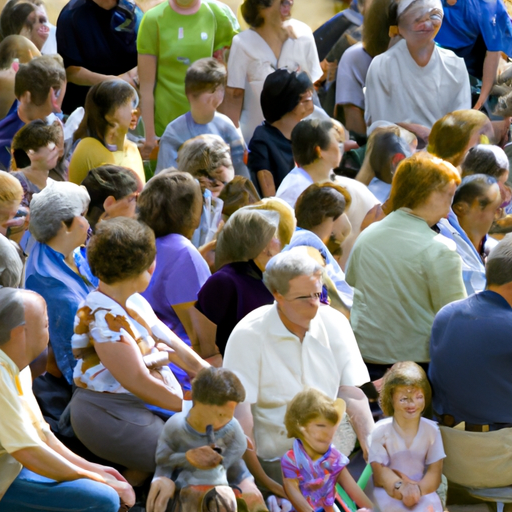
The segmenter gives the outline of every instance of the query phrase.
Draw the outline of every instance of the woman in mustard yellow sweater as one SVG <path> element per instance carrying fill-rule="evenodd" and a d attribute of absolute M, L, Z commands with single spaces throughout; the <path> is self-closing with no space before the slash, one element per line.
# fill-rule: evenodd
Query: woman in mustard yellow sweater
<path fill-rule="evenodd" d="M 73 153 L 69 167 L 69 180 L 74 183 L 80 184 L 90 170 L 104 164 L 112 164 L 132 169 L 145 184 L 145 178 L 142 160 L 136 144 L 127 139 L 128 130 L 136 124 L 135 112 L 138 104 L 138 97 L 134 88 L 123 80 L 108 80 L 92 86 L 88 93 L 85 104 L 85 115 L 74 135 L 74 140 L 79 141 Z"/>

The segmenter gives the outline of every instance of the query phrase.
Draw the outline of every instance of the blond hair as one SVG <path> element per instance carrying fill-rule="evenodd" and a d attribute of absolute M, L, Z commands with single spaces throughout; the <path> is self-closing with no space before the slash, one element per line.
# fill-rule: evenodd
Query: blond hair
<path fill-rule="evenodd" d="M 0 171 L 0 205 L 4 203 L 20 202 L 23 196 L 23 191 L 22 187 L 20 183 L 16 178 L 4 171 Z"/>

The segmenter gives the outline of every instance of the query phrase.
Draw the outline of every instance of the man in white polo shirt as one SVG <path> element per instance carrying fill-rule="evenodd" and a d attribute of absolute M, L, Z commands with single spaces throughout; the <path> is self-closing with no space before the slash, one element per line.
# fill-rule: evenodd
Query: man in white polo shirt
<path fill-rule="evenodd" d="M 248 452 L 245 460 L 260 486 L 265 487 L 273 494 L 282 495 L 280 457 L 292 447 L 292 439 L 287 438 L 284 417 L 287 405 L 296 394 L 308 386 L 316 388 L 333 398 L 339 396 L 347 401 L 347 412 L 366 455 L 368 444 L 368 437 L 373 427 L 373 421 L 365 394 L 357 387 L 370 380 L 348 320 L 341 313 L 326 305 L 321 305 L 322 289 L 322 266 L 296 248 L 273 257 L 266 267 L 263 280 L 276 299 L 274 304 L 259 308 L 248 315 L 236 326 L 227 343 L 223 366 L 235 372 L 246 388 L 246 401 L 237 407 L 236 415 L 245 431 L 255 445 L 255 452 Z"/>

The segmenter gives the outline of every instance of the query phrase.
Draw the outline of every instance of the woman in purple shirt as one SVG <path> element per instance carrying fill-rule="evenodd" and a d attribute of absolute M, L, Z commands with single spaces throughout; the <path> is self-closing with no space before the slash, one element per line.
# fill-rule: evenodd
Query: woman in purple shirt
<path fill-rule="evenodd" d="M 209 362 L 215 365 L 220 362 L 228 339 L 236 324 L 246 315 L 259 307 L 273 302 L 273 297 L 262 281 L 262 274 L 269 259 L 282 250 L 277 233 L 280 217 L 276 211 L 260 210 L 242 208 L 231 216 L 218 237 L 215 262 L 218 269 L 206 282 L 199 292 L 195 315 L 198 320 L 196 325 L 203 358 L 211 358 Z"/>
<path fill-rule="evenodd" d="M 188 172 L 168 171 L 158 174 L 149 181 L 138 198 L 139 219 L 152 228 L 156 236 L 157 262 L 151 283 L 143 295 L 151 305 L 157 316 L 176 334 L 189 345 L 196 346 L 196 337 L 192 324 L 190 313 L 197 299 L 197 294 L 210 275 L 209 267 L 199 252 L 192 244 L 190 240 L 200 221 L 203 203 L 200 185 Z M 173 366 L 172 369 L 184 389 L 190 389 L 190 380 L 183 370 Z"/>

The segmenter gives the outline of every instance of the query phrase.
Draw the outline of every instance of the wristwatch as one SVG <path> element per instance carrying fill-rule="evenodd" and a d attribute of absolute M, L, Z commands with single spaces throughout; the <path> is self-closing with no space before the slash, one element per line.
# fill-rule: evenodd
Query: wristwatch
<path fill-rule="evenodd" d="M 399 490 L 403 483 L 402 481 L 397 481 L 396 483 L 395 481 L 394 488 L 395 490 Z"/>

